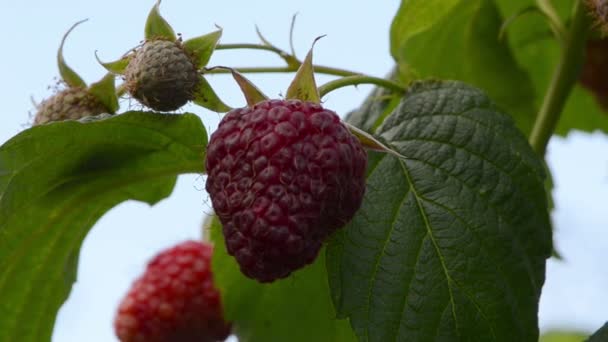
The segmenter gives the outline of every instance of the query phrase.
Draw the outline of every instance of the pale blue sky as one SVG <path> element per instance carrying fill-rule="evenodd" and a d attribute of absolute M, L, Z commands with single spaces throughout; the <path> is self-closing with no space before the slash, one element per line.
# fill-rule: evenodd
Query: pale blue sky
<path fill-rule="evenodd" d="M 28 111 L 33 111 L 30 96 L 39 101 L 52 94 L 47 88 L 58 74 L 55 55 L 61 36 L 74 22 L 86 18 L 90 20 L 76 29 L 66 42 L 65 56 L 69 64 L 89 83 L 98 80 L 105 72 L 94 60 L 95 49 L 103 60 L 113 60 L 143 39 L 144 21 L 153 1 L 134 0 L 126 1 L 27 0 L 17 1 L 0 0 L 0 30 L 8 38 L 0 55 L 2 114 L 0 118 L 0 144 L 17 133 L 29 122 Z M 134 278 L 141 273 L 147 260 L 160 250 L 188 238 L 199 238 L 201 220 L 209 208 L 204 190 L 204 180 L 198 175 L 181 176 L 172 196 L 153 207 L 133 202 L 122 204 L 103 217 L 94 227 L 85 241 L 80 259 L 78 280 L 69 299 L 60 312 L 53 338 L 55 342 L 98 341 L 114 341 L 112 320 L 116 306 Z M 604 135 L 575 134 L 567 139 L 554 139 L 549 148 L 549 164 L 554 167 L 556 210 L 554 215 L 558 247 L 566 262 L 549 262 L 547 280 L 541 303 L 540 321 L 543 329 L 555 326 L 570 326 L 592 331 L 608 319 L 608 279 L 602 259 L 608 236 L 605 231 L 608 224 L 604 199 L 608 191 L 608 141 Z M 283 48 L 288 48 L 288 30 L 292 14 L 299 13 L 295 34 L 296 51 L 303 57 L 315 36 L 328 35 L 315 46 L 315 63 L 345 68 L 381 76 L 391 68 L 392 61 L 388 52 L 388 27 L 400 1 L 371 1 L 353 0 L 265 1 L 226 0 L 222 1 L 164 1 L 160 11 L 184 38 L 211 32 L 216 24 L 224 28 L 223 43 L 257 42 L 254 25 L 258 25 L 267 38 Z M 281 66 L 281 60 L 268 53 L 247 51 L 218 51 L 210 63 L 234 66 Z M 359 105 L 370 89 L 366 86 L 336 91 L 325 98 L 326 105 L 343 114 Z M 293 75 L 251 75 L 250 77 L 267 95 L 276 96 L 284 92 Z M 225 76 L 215 76 L 209 79 L 228 104 L 237 106 L 245 104 L 232 80 Z M 219 118 L 217 114 L 190 105 L 184 109 L 199 114 L 209 129 L 216 127 Z M 321 84 L 330 79 L 320 76 L 317 81 Z"/>

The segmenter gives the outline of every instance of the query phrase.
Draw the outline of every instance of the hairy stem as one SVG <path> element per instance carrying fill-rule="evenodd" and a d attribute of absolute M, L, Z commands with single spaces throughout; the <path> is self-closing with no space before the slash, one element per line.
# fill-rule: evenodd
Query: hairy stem
<path fill-rule="evenodd" d="M 372 84 L 396 91 L 397 92 L 405 92 L 406 88 L 398 83 L 386 79 L 363 75 L 352 75 L 331 81 L 319 87 L 319 95 L 322 97 L 328 93 L 339 88 L 350 86 L 355 86 L 361 84 Z"/>
<path fill-rule="evenodd" d="M 561 113 L 568 97 L 577 80 L 584 58 L 584 49 L 588 32 L 591 24 L 583 1 L 579 0 L 575 7 L 572 21 L 569 30 L 567 31 L 560 59 L 552 77 L 550 84 L 535 122 L 529 140 L 532 147 L 540 156 L 544 156 L 548 142 L 556 127 Z"/>

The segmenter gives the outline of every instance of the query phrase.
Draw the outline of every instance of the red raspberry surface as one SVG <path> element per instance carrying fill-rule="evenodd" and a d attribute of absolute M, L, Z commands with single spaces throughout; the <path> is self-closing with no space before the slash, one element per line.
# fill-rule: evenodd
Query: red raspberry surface
<path fill-rule="evenodd" d="M 148 265 L 144 275 L 134 282 L 130 290 L 121 303 L 114 321 L 116 336 L 123 342 L 200 342 L 224 340 L 230 334 L 230 325 L 224 321 L 219 293 L 213 284 L 210 262 L 213 248 L 209 245 L 194 241 L 186 241 L 157 255 Z"/>
<path fill-rule="evenodd" d="M 223 231 L 228 252 L 235 257 L 244 274 L 261 282 L 268 282 L 288 276 L 291 272 L 313 262 L 325 239 L 337 229 L 345 225 L 360 207 L 365 189 L 365 176 L 367 155 L 360 143 L 341 122 L 335 113 L 316 104 L 297 100 L 267 100 L 248 108 L 235 109 L 227 114 L 211 137 L 208 147 L 206 164 L 208 175 L 206 185 L 215 211 L 223 225 Z"/>

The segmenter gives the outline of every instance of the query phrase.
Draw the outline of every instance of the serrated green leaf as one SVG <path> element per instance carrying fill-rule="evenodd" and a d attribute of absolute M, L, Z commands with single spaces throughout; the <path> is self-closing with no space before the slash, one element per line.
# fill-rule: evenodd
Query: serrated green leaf
<path fill-rule="evenodd" d="M 200 81 L 193 100 L 194 103 L 210 110 L 221 113 L 230 111 L 232 108 L 228 106 L 220 99 L 211 86 L 205 78 L 201 76 Z"/>
<path fill-rule="evenodd" d="M 114 114 L 119 108 L 118 97 L 117 97 L 115 85 L 115 76 L 109 72 L 104 78 L 98 82 L 94 83 L 89 87 L 88 91 L 92 94 L 105 106 L 109 113 Z"/>
<path fill-rule="evenodd" d="M 198 69 L 205 67 L 209 61 L 214 50 L 222 34 L 222 30 L 221 29 L 205 35 L 197 37 L 187 40 L 183 43 L 183 47 L 185 51 L 186 51 L 194 57 L 196 61 L 196 65 Z"/>
<path fill-rule="evenodd" d="M 60 74 L 62 79 L 68 86 L 73 87 L 86 87 L 86 82 L 72 69 L 67 65 L 63 56 L 63 48 L 66 40 L 69 34 L 80 24 L 86 21 L 86 19 L 78 22 L 73 25 L 64 35 L 61 41 L 60 46 L 57 53 L 57 61 Z"/>
<path fill-rule="evenodd" d="M 325 267 L 325 259 L 323 251 L 312 265 L 294 273 L 288 278 L 268 284 L 262 284 L 243 275 L 233 257 L 227 254 L 221 231 L 221 225 L 216 217 L 212 222 L 211 234 L 215 245 L 213 259 L 214 282 L 221 292 L 226 318 L 233 322 L 233 332 L 239 337 L 239 341 L 294 342 L 344 342 L 357 341 L 347 321 L 335 319 L 335 313 L 330 298 Z"/>
<path fill-rule="evenodd" d="M 517 63 L 507 42 L 498 38 L 503 19 L 492 0 L 461 0 L 452 1 L 435 1 L 435 6 L 424 11 L 437 10 L 432 25 L 418 25 L 422 28 L 413 31 L 405 27 L 410 23 L 422 20 L 415 17 L 417 10 L 400 11 L 395 19 L 392 27 L 391 46 L 399 48 L 392 52 L 402 72 L 402 77 L 419 79 L 432 78 L 461 80 L 485 90 L 498 105 L 512 115 L 520 129 L 526 133 L 530 132 L 536 112 L 534 88 L 529 77 Z M 427 7 L 420 1 L 405 1 L 403 7 L 414 6 Z M 394 33 L 404 31 L 411 32 L 407 35 Z"/>
<path fill-rule="evenodd" d="M 0 271 L 0 341 L 40 342 L 50 340 L 56 313 L 68 295 L 76 275 L 76 263 L 82 241 L 95 221 L 115 205 L 130 199 L 153 204 L 170 195 L 178 174 L 203 172 L 207 136 L 200 118 L 193 114 L 169 115 L 141 112 L 131 112 L 100 120 L 91 120 L 87 123 L 68 121 L 36 126 L 20 133 L 0 147 Z"/>
<path fill-rule="evenodd" d="M 150 12 L 147 19 L 145 26 L 145 40 L 163 39 L 172 41 L 176 41 L 177 37 L 173 29 L 167 21 L 160 15 L 159 8 L 160 2 L 162 1 L 158 0 Z"/>
<path fill-rule="evenodd" d="M 362 206 L 349 225 L 340 231 L 327 247 L 327 262 L 332 296 L 339 317 L 348 317 L 361 341 L 534 341 L 538 339 L 538 303 L 545 274 L 545 262 L 551 253 L 551 233 L 545 193 L 543 165 L 508 115 L 501 114 L 482 91 L 459 82 L 428 82 L 412 86 L 400 104 L 375 132 L 378 138 L 407 158 L 397 158 L 388 154 L 370 153 L 366 196 Z"/>
<path fill-rule="evenodd" d="M 608 341 L 608 322 L 607 322 L 598 330 L 592 335 L 591 335 L 587 341 L 588 342 L 603 342 Z"/>
<path fill-rule="evenodd" d="M 234 69 L 230 69 L 233 77 L 239 86 L 246 99 L 248 106 L 252 106 L 259 102 L 269 99 L 266 95 L 249 80 L 244 76 Z"/>
<path fill-rule="evenodd" d="M 109 72 L 117 75 L 121 75 L 124 74 L 127 67 L 130 61 L 133 56 L 132 54 L 129 54 L 116 61 L 110 62 L 102 62 L 97 55 L 96 53 L 95 56 L 99 64 L 100 64 Z"/>
<path fill-rule="evenodd" d="M 286 93 L 286 99 L 297 99 L 310 102 L 319 103 L 321 102 L 314 75 L 314 69 L 312 60 L 313 56 L 314 42 L 306 57 L 300 66 Z M 318 37 L 315 42 L 319 39 Z"/>

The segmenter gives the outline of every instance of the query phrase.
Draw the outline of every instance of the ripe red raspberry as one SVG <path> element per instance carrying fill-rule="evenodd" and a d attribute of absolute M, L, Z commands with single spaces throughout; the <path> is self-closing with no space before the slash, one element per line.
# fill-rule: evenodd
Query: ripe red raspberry
<path fill-rule="evenodd" d="M 318 104 L 296 100 L 267 100 L 250 107 L 233 110 L 225 116 L 211 138 L 208 146 L 206 163 L 208 175 L 206 186 L 215 211 L 223 225 L 223 231 L 228 252 L 236 258 L 244 274 L 261 282 L 269 282 L 288 276 L 291 272 L 311 263 L 315 259 L 324 240 L 332 233 L 346 224 L 360 207 L 365 189 L 365 176 L 367 155 L 360 143 L 348 130 L 333 111 L 324 109 Z"/>
<path fill-rule="evenodd" d="M 224 340 L 230 333 L 230 325 L 224 321 L 219 293 L 213 284 L 210 261 L 213 249 L 210 245 L 194 241 L 186 241 L 157 255 L 148 265 L 145 274 L 134 282 L 131 289 L 121 303 L 114 321 L 116 335 L 123 342 L 199 342 Z"/>

